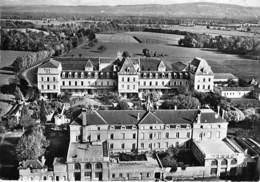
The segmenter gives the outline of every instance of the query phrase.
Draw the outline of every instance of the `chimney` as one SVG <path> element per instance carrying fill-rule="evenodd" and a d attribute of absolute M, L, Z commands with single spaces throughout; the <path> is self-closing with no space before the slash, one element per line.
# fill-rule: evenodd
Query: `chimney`
<path fill-rule="evenodd" d="M 225 114 L 225 110 L 223 108 L 222 110 L 222 119 L 224 119 Z"/>
<path fill-rule="evenodd" d="M 174 105 L 174 110 L 177 110 L 177 105 Z"/>
<path fill-rule="evenodd" d="M 197 115 L 197 123 L 200 124 L 201 122 L 201 115 L 200 111 Z"/>
<path fill-rule="evenodd" d="M 86 114 L 86 108 L 82 108 L 82 125 L 85 126 L 87 125 Z"/>
<path fill-rule="evenodd" d="M 137 121 L 141 120 L 140 119 L 140 113 L 137 113 Z"/>

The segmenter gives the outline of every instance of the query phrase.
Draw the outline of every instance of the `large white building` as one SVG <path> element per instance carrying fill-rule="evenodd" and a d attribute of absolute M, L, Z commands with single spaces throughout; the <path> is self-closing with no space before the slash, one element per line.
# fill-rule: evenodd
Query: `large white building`
<path fill-rule="evenodd" d="M 180 87 L 188 87 L 192 86 L 196 90 L 202 92 L 208 92 L 213 90 L 214 75 L 210 67 L 204 59 L 199 58 L 195 58 L 183 69 L 168 66 L 162 59 L 154 58 L 122 58 L 120 57 L 116 59 L 112 58 L 70 58 L 65 57 L 52 59 L 39 67 L 37 76 L 38 82 L 38 87 L 43 95 L 49 96 L 55 96 L 64 92 L 70 92 L 76 95 L 80 95 L 98 93 L 105 93 L 109 90 L 116 91 L 121 95 L 126 96 L 138 95 L 140 98 L 145 91 L 156 91 L 162 93 L 168 92 L 169 90 Z"/>

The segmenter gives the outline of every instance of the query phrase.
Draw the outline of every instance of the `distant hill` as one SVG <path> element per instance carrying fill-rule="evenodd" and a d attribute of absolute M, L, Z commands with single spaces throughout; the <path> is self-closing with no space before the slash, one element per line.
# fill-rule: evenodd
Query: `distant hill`
<path fill-rule="evenodd" d="M 69 14 L 75 14 L 98 15 L 102 15 L 100 14 L 109 15 L 113 15 L 122 16 L 126 15 L 139 16 L 156 16 L 179 17 L 185 17 L 208 18 L 230 18 L 235 19 L 260 18 L 260 7 L 246 7 L 242 6 L 225 4 L 207 3 L 181 3 L 183 4 L 160 5 L 155 4 L 147 5 L 129 5 L 107 6 L 48 6 L 44 5 L 40 6 L 39 5 L 31 6 L 0 6 L 0 12 L 17 12 L 21 13 L 26 12 L 42 13 Z"/>

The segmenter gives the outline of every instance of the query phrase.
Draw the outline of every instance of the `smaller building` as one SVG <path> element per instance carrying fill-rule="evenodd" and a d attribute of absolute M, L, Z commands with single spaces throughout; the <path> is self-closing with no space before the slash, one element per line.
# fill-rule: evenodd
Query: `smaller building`
<path fill-rule="evenodd" d="M 215 92 L 219 93 L 222 96 L 228 98 L 242 98 L 246 96 L 251 92 L 253 91 L 253 87 L 215 87 Z"/>
<path fill-rule="evenodd" d="M 230 73 L 214 73 L 214 84 L 215 86 L 220 85 L 227 85 L 229 80 L 230 81 L 238 82 L 238 77 L 237 77 L 234 75 Z"/>

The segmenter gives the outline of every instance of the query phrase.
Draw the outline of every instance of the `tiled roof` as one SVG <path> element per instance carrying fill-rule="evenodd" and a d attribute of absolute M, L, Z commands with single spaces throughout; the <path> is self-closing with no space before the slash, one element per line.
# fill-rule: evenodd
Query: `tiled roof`
<path fill-rule="evenodd" d="M 102 125 L 106 124 L 111 125 L 126 125 L 147 124 L 165 124 L 182 123 L 191 124 L 196 121 L 197 115 L 200 110 L 201 112 L 201 123 L 209 123 L 226 122 L 220 117 L 215 118 L 215 112 L 210 109 L 207 110 L 203 109 L 197 110 L 199 109 L 190 109 L 188 110 L 157 110 L 153 111 L 137 110 L 109 110 L 87 111 L 86 113 L 87 125 Z M 82 112 L 81 115 L 70 124 L 75 124 L 82 125 Z M 139 120 L 137 119 L 139 114 Z"/>
<path fill-rule="evenodd" d="M 58 68 L 60 64 L 61 63 L 53 59 L 50 59 L 49 61 L 45 63 L 38 67 L 43 68 Z"/>
<path fill-rule="evenodd" d="M 221 87 L 221 90 L 224 91 L 252 91 L 253 89 L 253 87 Z"/>
<path fill-rule="evenodd" d="M 133 60 L 129 59 L 126 59 L 123 64 L 120 70 L 120 72 L 126 72 L 135 73 L 137 71 L 134 66 Z"/>
<path fill-rule="evenodd" d="M 214 73 L 214 79 L 228 79 L 226 80 L 231 79 L 239 79 L 237 77 L 230 73 Z"/>
<path fill-rule="evenodd" d="M 174 71 L 179 72 L 184 70 L 187 65 L 179 61 L 177 62 L 172 64 L 172 71 Z"/>
<path fill-rule="evenodd" d="M 189 71 L 193 72 L 193 73 L 198 75 L 202 74 L 213 75 L 213 70 L 212 72 L 211 68 L 207 62 L 207 61 L 201 58 L 195 57 L 197 58 L 195 58 L 190 62 L 188 67 Z"/>
<path fill-rule="evenodd" d="M 158 71 L 158 67 L 161 61 L 161 59 L 155 58 L 140 58 L 140 65 L 141 71 Z M 170 70 L 169 67 L 168 68 L 166 64 L 165 67 L 166 65 L 166 70 Z"/>

